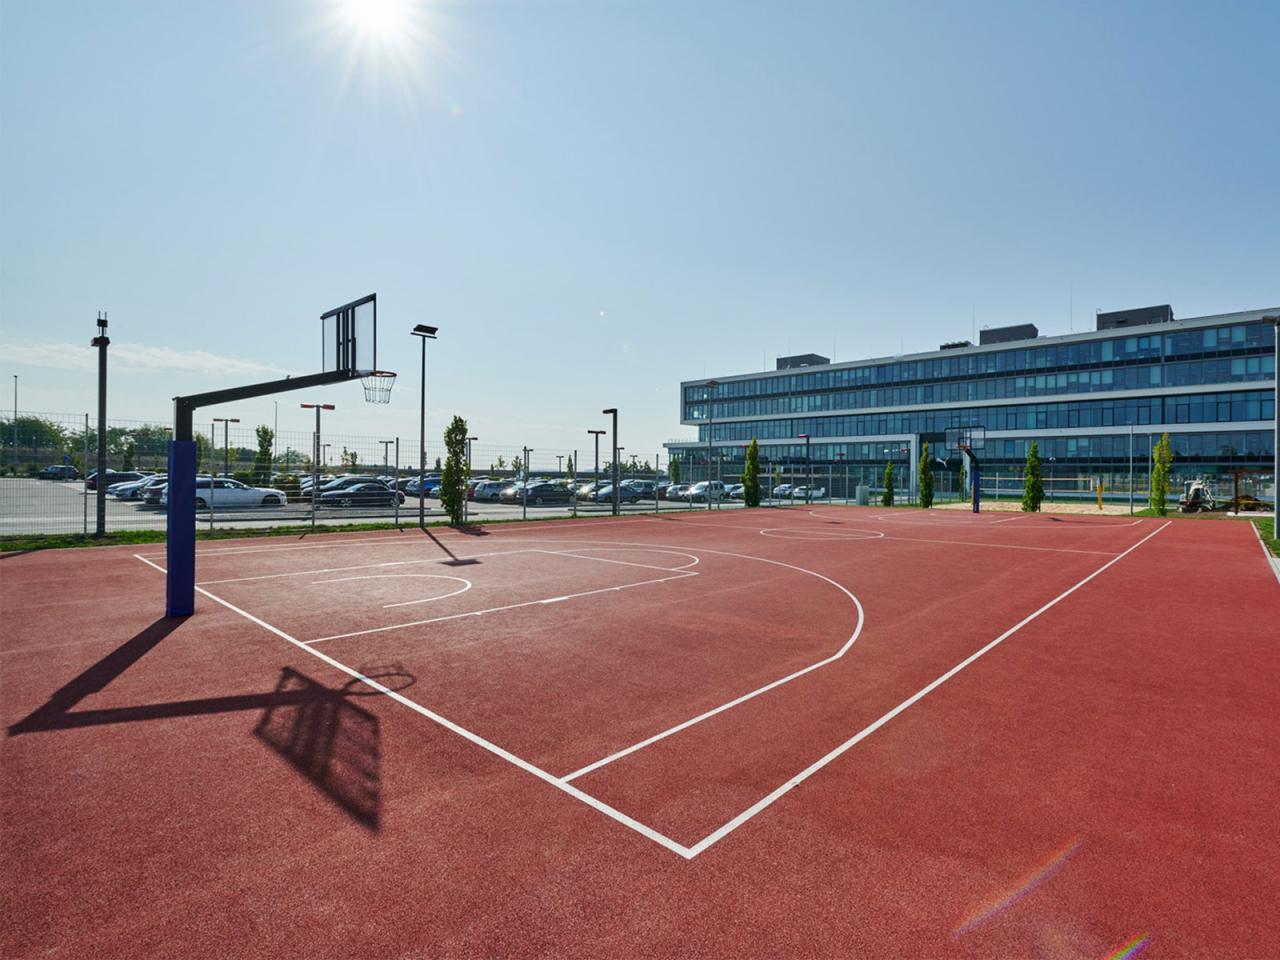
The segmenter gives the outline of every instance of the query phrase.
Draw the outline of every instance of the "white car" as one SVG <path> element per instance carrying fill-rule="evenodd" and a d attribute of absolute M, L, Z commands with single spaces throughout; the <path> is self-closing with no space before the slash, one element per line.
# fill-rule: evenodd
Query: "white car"
<path fill-rule="evenodd" d="M 793 499 L 813 501 L 812 500 L 822 499 L 826 497 L 826 491 L 824 487 L 818 487 L 808 488 L 802 485 L 794 488 L 790 495 Z"/>
<path fill-rule="evenodd" d="M 251 487 L 239 481 L 228 479 L 201 477 L 195 483 L 196 507 L 201 510 L 208 509 L 211 500 L 215 509 L 228 509 L 255 506 L 283 506 L 286 502 L 286 494 L 279 489 Z M 160 499 L 161 505 L 168 505 L 167 489 Z"/>

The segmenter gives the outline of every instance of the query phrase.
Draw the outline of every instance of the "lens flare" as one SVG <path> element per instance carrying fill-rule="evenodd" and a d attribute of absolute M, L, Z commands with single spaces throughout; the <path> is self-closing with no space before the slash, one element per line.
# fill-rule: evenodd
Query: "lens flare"
<path fill-rule="evenodd" d="M 976 907 L 958 921 L 954 933 L 959 934 L 967 933 L 1008 909 L 1054 876 L 1082 846 L 1083 841 L 1077 837 L 1051 853 L 1046 860 L 1028 870 L 1012 885 Z"/>

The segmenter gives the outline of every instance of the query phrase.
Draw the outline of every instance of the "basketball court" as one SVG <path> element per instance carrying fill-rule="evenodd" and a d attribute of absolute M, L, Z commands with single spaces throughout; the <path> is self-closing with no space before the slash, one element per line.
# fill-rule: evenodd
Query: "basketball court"
<path fill-rule="evenodd" d="M 196 616 L 157 619 L 166 555 L 155 547 L 46 552 L 4 559 L 5 766 L 11 874 L 25 878 L 7 926 L 5 956 L 39 942 L 55 954 L 217 956 L 230 938 L 262 954 L 478 954 L 1001 956 L 1265 955 L 1280 931 L 1257 906 L 1277 894 L 1270 809 L 1280 783 L 1273 756 L 1280 586 L 1247 524 L 800 506 L 784 509 L 510 525 L 469 532 L 421 531 L 203 543 L 198 550 Z M 65 584 L 54 597 L 35 584 Z"/>

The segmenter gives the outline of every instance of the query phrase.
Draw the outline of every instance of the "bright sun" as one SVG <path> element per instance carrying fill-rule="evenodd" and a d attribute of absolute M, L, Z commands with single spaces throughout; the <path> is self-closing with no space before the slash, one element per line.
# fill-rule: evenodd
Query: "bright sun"
<path fill-rule="evenodd" d="M 384 43 L 397 41 L 411 25 L 412 0 L 342 0 L 340 7 L 341 16 L 346 25 L 361 34 L 363 39 Z"/>

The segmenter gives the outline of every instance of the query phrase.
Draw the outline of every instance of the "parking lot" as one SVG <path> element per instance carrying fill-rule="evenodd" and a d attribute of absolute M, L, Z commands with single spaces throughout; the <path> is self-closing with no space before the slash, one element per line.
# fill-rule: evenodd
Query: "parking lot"
<path fill-rule="evenodd" d="M 0 478 L 0 536 L 83 533 L 94 531 L 96 514 L 95 491 L 85 491 L 83 483 L 14 478 Z M 247 528 L 311 524 L 314 510 L 308 501 L 277 507 L 259 507 L 229 510 L 200 511 L 196 521 L 203 526 Z M 519 504 L 469 502 L 468 518 L 479 520 L 500 520 L 609 514 L 610 505 L 581 502 L 568 504 L 528 505 L 527 511 Z M 409 496 L 397 511 L 389 507 L 322 507 L 314 512 L 316 524 L 363 522 L 417 522 L 418 500 Z M 165 508 L 107 497 L 106 502 L 106 530 L 111 531 L 136 530 L 164 530 L 166 518 Z M 625 514 L 706 510 L 706 504 L 648 500 L 620 507 Z M 446 517 L 438 498 L 426 499 L 426 520 L 439 521 Z M 715 505 L 717 509 L 731 509 L 742 506 L 740 502 L 728 501 Z"/>

